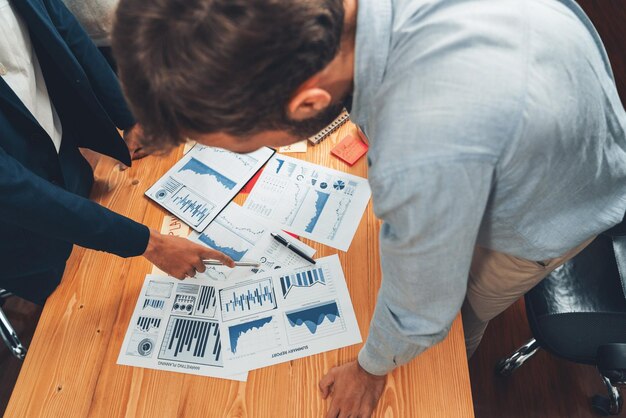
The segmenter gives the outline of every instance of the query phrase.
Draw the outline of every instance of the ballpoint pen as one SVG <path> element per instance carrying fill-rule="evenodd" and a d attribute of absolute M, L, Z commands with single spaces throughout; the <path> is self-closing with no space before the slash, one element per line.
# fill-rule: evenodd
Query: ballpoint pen
<path fill-rule="evenodd" d="M 316 261 L 309 256 L 296 246 L 285 239 L 281 236 L 275 233 L 271 233 L 271 235 L 276 241 L 307 261 L 312 264 L 316 264 Z"/>
<path fill-rule="evenodd" d="M 251 261 L 234 261 L 235 267 L 253 267 L 257 268 L 261 266 L 259 262 Z M 219 266 L 224 265 L 221 261 L 217 260 L 202 260 L 205 265 L 215 266 Z"/>

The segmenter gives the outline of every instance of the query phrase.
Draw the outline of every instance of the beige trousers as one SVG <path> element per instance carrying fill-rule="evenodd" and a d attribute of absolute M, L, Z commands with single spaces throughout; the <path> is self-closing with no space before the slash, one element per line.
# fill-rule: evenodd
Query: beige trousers
<path fill-rule="evenodd" d="M 572 258 L 593 241 L 595 236 L 559 257 L 538 262 L 524 259 L 476 246 L 471 266 L 466 297 L 462 309 L 462 315 L 466 346 L 468 358 L 472 356 L 479 344 L 490 320 L 505 310 L 531 289 L 551 272 Z"/>

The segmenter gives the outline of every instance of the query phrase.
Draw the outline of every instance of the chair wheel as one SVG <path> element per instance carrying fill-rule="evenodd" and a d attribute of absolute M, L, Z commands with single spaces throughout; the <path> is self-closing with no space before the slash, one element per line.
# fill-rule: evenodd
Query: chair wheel
<path fill-rule="evenodd" d="M 604 396 L 598 395 L 594 395 L 591 399 L 591 404 L 592 408 L 598 415 L 603 416 L 607 416 L 611 415 L 610 410 L 611 410 L 610 406 L 610 402 L 609 398 Z"/>

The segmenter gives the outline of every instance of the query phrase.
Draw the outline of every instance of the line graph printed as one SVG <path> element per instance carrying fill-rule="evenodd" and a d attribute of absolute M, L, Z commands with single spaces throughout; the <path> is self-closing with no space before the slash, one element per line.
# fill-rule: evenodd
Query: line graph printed
<path fill-rule="evenodd" d="M 222 367 L 223 363 L 222 358 L 222 349 L 219 325 L 218 322 L 200 319 L 171 316 L 167 326 L 159 354 L 159 359 Z"/>
<path fill-rule="evenodd" d="M 266 230 L 264 226 L 253 220 L 248 216 L 245 213 L 241 207 L 230 205 L 216 218 L 214 222 L 207 227 L 207 231 L 216 224 L 221 226 L 226 230 L 246 241 L 253 245 L 262 237 Z M 231 207 L 237 207 L 235 213 L 231 213 Z"/>
<path fill-rule="evenodd" d="M 298 183 L 294 183 L 293 185 L 290 185 L 291 190 L 287 193 L 285 195 L 288 199 L 284 206 L 286 214 L 281 222 L 283 224 L 288 225 L 292 225 L 296 219 L 306 199 L 308 194 L 311 189 L 305 186 Z"/>
<path fill-rule="evenodd" d="M 249 154 L 242 154 L 236 153 L 220 148 L 211 148 L 211 150 L 220 161 L 221 165 L 231 166 L 235 166 L 239 168 L 242 168 L 248 171 L 254 168 L 258 164 L 259 160 L 251 155 Z"/>
<path fill-rule="evenodd" d="M 290 311 L 285 313 L 287 321 L 286 325 L 287 337 L 290 344 L 298 344 L 312 339 L 316 339 L 344 332 L 346 329 L 339 307 L 336 301 L 331 301 L 307 307 L 307 308 Z"/>
<path fill-rule="evenodd" d="M 335 210 L 334 208 L 335 221 L 332 226 L 327 236 L 328 239 L 334 239 L 343 222 L 343 219 L 352 200 L 347 197 L 343 197 L 336 205 Z"/>
<path fill-rule="evenodd" d="M 276 309 L 277 306 L 271 278 L 261 280 L 243 285 L 226 288 L 220 290 L 220 301 L 223 322 L 238 318 L 271 310 Z"/>
<path fill-rule="evenodd" d="M 229 333 L 230 351 L 234 354 L 242 355 L 259 352 L 274 348 L 280 345 L 280 336 L 273 316 L 258 319 L 235 325 L 229 327 Z"/>

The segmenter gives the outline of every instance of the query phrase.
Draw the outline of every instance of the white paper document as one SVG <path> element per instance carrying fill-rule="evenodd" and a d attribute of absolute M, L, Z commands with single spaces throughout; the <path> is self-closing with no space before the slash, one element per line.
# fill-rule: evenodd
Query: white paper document
<path fill-rule="evenodd" d="M 147 191 L 146 195 L 164 207 L 191 227 L 197 231 L 202 231 L 233 198 L 241 189 L 267 161 L 274 154 L 274 150 L 265 147 L 248 154 L 238 154 L 219 148 L 209 147 L 197 144 Z"/>
<path fill-rule="evenodd" d="M 275 155 L 268 163 L 245 203 L 244 208 L 261 217 L 272 221 L 280 225 L 282 229 L 344 251 L 348 249 L 370 198 L 371 192 L 367 179 L 296 159 L 283 155 Z"/>
<path fill-rule="evenodd" d="M 271 223 L 250 213 L 232 201 L 202 233 L 192 232 L 188 239 L 224 253 L 236 261 L 257 261 L 262 265 L 258 268 L 250 268 L 238 267 L 233 269 L 223 266 L 207 266 L 207 270 L 203 273 L 198 273 L 196 277 L 200 278 L 204 277 L 219 280 L 234 279 L 248 276 L 257 273 L 281 269 L 291 269 L 311 264 L 273 239 L 269 233 L 275 232 L 295 245 L 311 258 L 316 250 L 280 230 L 280 226 Z"/>
<path fill-rule="evenodd" d="M 118 364 L 241 380 L 246 380 L 243 372 L 355 344 L 362 341 L 338 255 L 334 255 L 317 260 L 317 264 L 288 271 L 282 270 L 258 274 L 237 280 L 217 281 L 210 279 L 189 279 L 181 281 L 168 277 L 148 275 L 145 280 L 118 357 Z"/>
<path fill-rule="evenodd" d="M 246 381 L 248 373 L 236 374 L 225 368 L 223 354 L 221 328 L 217 306 L 216 290 L 213 286 L 190 279 L 182 281 L 166 276 L 148 275 L 145 280 L 118 357 L 118 364 L 161 370 Z"/>
<path fill-rule="evenodd" d="M 223 333 L 224 361 L 230 371 L 245 371 L 280 363 L 359 343 L 362 341 L 338 255 L 318 259 L 315 266 L 303 267 L 290 272 L 274 272 L 270 277 L 262 274 L 224 285 L 219 292 Z"/>

